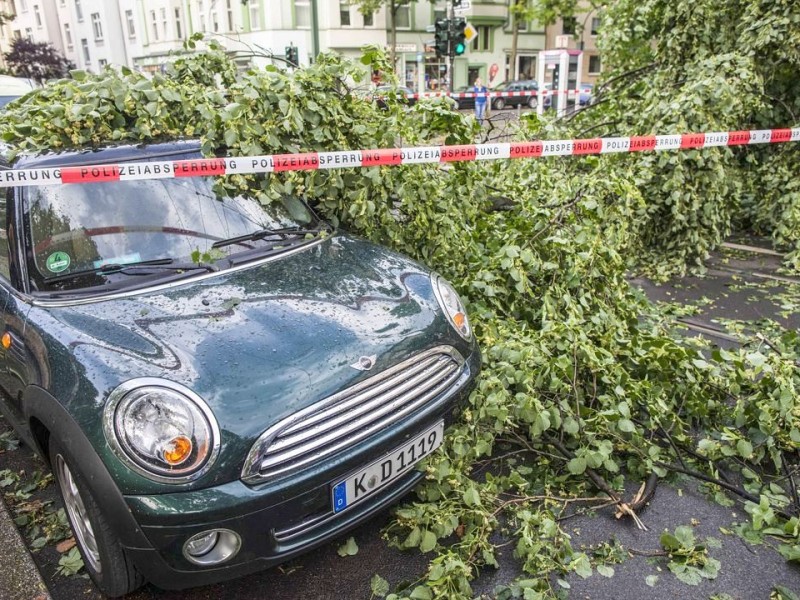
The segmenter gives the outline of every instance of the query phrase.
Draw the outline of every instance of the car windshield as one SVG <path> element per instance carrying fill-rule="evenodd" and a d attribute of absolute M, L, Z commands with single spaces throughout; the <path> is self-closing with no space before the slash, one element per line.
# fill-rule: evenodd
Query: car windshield
<path fill-rule="evenodd" d="M 131 275 L 158 277 L 191 268 L 201 262 L 213 262 L 239 254 L 257 257 L 264 251 L 304 242 L 310 229 L 317 226 L 316 218 L 301 200 L 289 197 L 265 207 L 255 198 L 242 195 L 232 198 L 218 196 L 213 190 L 213 178 L 198 178 L 122 181 L 24 188 L 24 208 L 29 277 L 35 291 L 57 291 L 74 290 L 119 282 L 124 286 L 144 278 Z M 109 265 L 137 265 L 138 269 L 112 269 Z M 280 230 L 274 235 L 267 235 L 271 230 Z M 142 263 L 157 264 L 146 268 Z M 170 273 L 170 264 L 177 266 Z"/>

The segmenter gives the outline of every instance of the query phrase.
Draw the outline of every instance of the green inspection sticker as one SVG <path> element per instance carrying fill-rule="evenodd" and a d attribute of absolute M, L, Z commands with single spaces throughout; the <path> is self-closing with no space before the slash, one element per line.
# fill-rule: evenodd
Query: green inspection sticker
<path fill-rule="evenodd" d="M 53 273 L 60 273 L 67 269 L 71 263 L 71 259 L 69 255 L 64 252 L 55 252 L 46 258 L 46 266 L 49 271 Z"/>

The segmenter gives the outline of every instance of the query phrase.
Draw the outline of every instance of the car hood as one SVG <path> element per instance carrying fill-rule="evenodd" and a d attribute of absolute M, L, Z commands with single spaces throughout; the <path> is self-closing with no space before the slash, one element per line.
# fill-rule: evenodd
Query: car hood
<path fill-rule="evenodd" d="M 454 345 L 466 356 L 468 350 L 446 321 L 433 293 L 429 272 L 416 263 L 375 244 L 339 234 L 302 251 L 235 272 L 219 274 L 156 292 L 139 292 L 117 299 L 45 310 L 54 322 L 44 330 L 59 330 L 64 345 L 81 366 L 75 377 L 89 381 L 75 382 L 54 373 L 49 378 L 58 398 L 70 398 L 71 390 L 93 388 L 96 392 L 93 409 L 87 415 L 86 399 L 74 398 L 72 413 L 95 419 L 109 391 L 121 382 L 137 377 L 160 377 L 184 384 L 204 398 L 218 419 L 224 443 L 238 466 L 255 438 L 276 421 L 427 348 L 442 344 Z M 365 356 L 376 356 L 377 362 L 368 374 L 352 366 Z"/>

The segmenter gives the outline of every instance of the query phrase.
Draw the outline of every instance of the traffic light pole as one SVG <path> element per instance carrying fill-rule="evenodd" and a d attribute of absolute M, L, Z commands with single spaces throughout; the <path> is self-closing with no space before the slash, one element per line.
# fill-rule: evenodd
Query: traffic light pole
<path fill-rule="evenodd" d="M 453 76 L 452 72 L 453 58 L 453 53 L 454 53 L 452 40 L 449 33 L 450 25 L 454 16 L 454 5 L 452 0 L 448 0 L 446 4 L 448 27 L 448 51 L 446 57 L 446 70 L 448 81 L 448 92 L 453 93 Z"/>

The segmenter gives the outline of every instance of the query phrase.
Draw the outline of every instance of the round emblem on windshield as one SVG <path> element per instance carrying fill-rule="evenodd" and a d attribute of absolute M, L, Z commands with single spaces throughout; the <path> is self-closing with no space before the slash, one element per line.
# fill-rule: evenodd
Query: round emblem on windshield
<path fill-rule="evenodd" d="M 71 259 L 69 255 L 64 252 L 56 252 L 47 257 L 46 262 L 46 267 L 50 272 L 59 273 L 67 269 L 71 263 Z"/>

